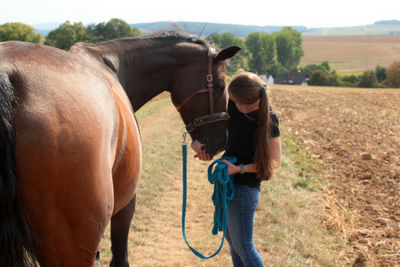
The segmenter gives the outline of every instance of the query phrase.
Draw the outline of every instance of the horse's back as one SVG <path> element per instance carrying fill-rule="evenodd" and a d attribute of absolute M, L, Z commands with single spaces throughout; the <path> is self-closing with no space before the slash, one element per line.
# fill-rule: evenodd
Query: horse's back
<path fill-rule="evenodd" d="M 15 164 L 24 202 L 33 231 L 45 248 L 37 251 L 39 259 L 44 260 L 44 265 L 56 266 L 61 264 L 56 258 L 47 256 L 53 254 L 68 260 L 69 264 L 84 265 L 92 260 L 103 231 L 114 211 L 113 167 L 120 148 L 121 112 L 112 87 L 115 82 L 96 62 L 92 63 L 81 57 L 62 50 L 40 45 L 20 42 L 0 42 L 0 71 L 7 74 L 14 88 L 17 99 L 14 112 L 15 134 Z M 126 114 L 128 123 L 132 125 L 133 114 Z M 76 254 L 78 245 L 80 253 Z M 55 245 L 59 241 L 63 245 Z"/>

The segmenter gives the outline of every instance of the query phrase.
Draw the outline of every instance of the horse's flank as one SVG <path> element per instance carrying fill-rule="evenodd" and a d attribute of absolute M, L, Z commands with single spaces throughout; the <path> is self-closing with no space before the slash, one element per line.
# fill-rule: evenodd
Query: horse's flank
<path fill-rule="evenodd" d="M 32 231 L 40 242 L 36 248 L 35 253 L 42 266 L 58 266 L 64 264 L 57 259 L 64 259 L 71 265 L 89 265 L 93 261 L 96 247 L 111 216 L 129 203 L 134 194 L 140 173 L 141 155 L 139 134 L 129 101 L 115 77 L 97 61 L 89 62 L 89 57 L 81 58 L 75 55 L 48 47 L 9 42 L 3 44 L 0 57 L 7 60 L 8 53 L 13 52 L 12 61 L 2 60 L 2 66 L 8 65 L 8 74 L 11 79 L 18 101 L 14 113 L 16 170 L 23 195 L 23 203 L 28 215 Z M 115 189 L 113 183 L 118 185 Z"/>

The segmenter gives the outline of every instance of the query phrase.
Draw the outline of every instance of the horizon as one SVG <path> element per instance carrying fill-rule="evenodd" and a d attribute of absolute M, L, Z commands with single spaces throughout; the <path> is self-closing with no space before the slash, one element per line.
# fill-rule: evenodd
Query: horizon
<path fill-rule="evenodd" d="M 400 20 L 393 19 L 389 20 L 384 19 L 386 20 L 378 20 L 367 25 L 355 25 L 351 26 L 331 27 L 315 27 L 311 28 L 304 25 L 248 25 L 237 23 L 212 22 L 198 21 L 156 21 L 146 22 L 130 23 L 129 21 L 125 21 L 130 25 L 154 23 L 166 23 L 173 22 L 178 24 L 183 23 L 188 23 L 211 24 L 215 24 L 230 25 L 256 27 L 304 27 L 308 29 L 329 28 L 346 28 L 351 27 L 368 26 L 373 25 L 379 22 L 388 21 L 396 21 L 400 23 Z M 51 29 L 56 28 L 60 25 L 66 22 L 66 21 L 62 22 L 44 22 L 32 24 L 27 24 L 29 25 L 36 29 L 41 30 L 47 30 Z M 78 23 L 82 21 L 80 21 L 70 21 L 70 23 Z M 92 23 L 83 23 L 84 27 Z M 45 28 L 49 25 L 52 25 L 53 28 Z M 106 21 L 102 21 L 100 22 L 96 22 L 95 24 L 104 22 L 108 22 Z M 115 18 L 118 19 L 120 18 Z"/>

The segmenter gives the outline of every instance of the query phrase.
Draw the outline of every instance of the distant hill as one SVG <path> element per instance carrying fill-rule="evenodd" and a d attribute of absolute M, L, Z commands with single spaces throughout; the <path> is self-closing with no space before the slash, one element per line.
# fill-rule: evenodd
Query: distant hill
<path fill-rule="evenodd" d="M 384 21 L 379 21 L 374 23 L 374 24 L 383 25 L 400 25 L 400 21 L 396 20 L 382 20 Z"/>
<path fill-rule="evenodd" d="M 36 32 L 42 34 L 43 36 L 47 36 L 48 33 L 53 30 L 59 27 L 60 23 L 59 23 L 53 22 L 55 23 L 45 23 L 35 24 L 29 25 L 34 28 Z"/>
<path fill-rule="evenodd" d="M 385 20 L 383 21 L 378 21 L 371 25 L 358 26 L 352 27 L 325 28 L 310 29 L 302 34 L 306 36 L 349 36 L 372 35 L 400 35 L 400 21 L 396 20 Z"/>
<path fill-rule="evenodd" d="M 196 35 L 207 36 L 214 33 L 219 33 L 228 32 L 238 37 L 243 37 L 253 32 L 260 32 L 271 33 L 276 31 L 280 31 L 284 26 L 264 26 L 246 25 L 226 24 L 214 23 L 192 22 L 179 22 L 173 23 L 164 21 L 164 22 L 145 23 L 133 24 L 130 26 L 137 27 L 141 32 L 146 33 L 169 30 L 177 30 L 176 26 L 183 30 L 188 31 Z M 307 31 L 307 28 L 303 26 L 290 26 L 294 29 L 298 30 L 299 32 L 303 32 Z"/>
<path fill-rule="evenodd" d="M 143 33 L 147 33 L 171 30 L 176 30 L 176 25 L 183 30 L 191 32 L 192 34 L 206 36 L 216 32 L 219 33 L 228 32 L 238 37 L 243 37 L 253 32 L 261 32 L 270 33 L 281 30 L 284 26 L 266 26 L 246 25 L 196 22 L 176 22 L 174 23 L 164 21 L 160 22 L 131 24 L 131 26 L 136 27 Z M 370 25 L 351 27 L 325 28 L 308 28 L 304 26 L 289 26 L 306 36 L 348 36 L 371 35 L 396 35 L 400 34 L 400 20 L 383 20 Z M 43 23 L 31 25 L 38 32 L 45 36 L 60 25 L 59 23 Z"/>
<path fill-rule="evenodd" d="M 61 24 L 56 22 L 52 22 L 50 23 L 46 23 L 32 24 L 31 26 L 37 30 L 49 30 L 49 29 L 51 30 L 56 28 Z"/>
<path fill-rule="evenodd" d="M 186 30 L 194 34 L 198 34 L 203 30 L 202 36 L 207 36 L 215 32 L 221 33 L 228 32 L 238 37 L 246 36 L 250 33 L 255 32 L 260 32 L 271 33 L 275 31 L 279 31 L 285 26 L 257 26 L 245 25 L 225 24 L 211 23 L 189 22 L 174 23 L 166 22 L 156 22 L 152 23 L 148 23 L 132 24 L 131 26 L 137 27 L 140 30 L 145 33 L 154 32 L 165 30 L 175 30 L 174 25 L 178 25 L 181 29 Z M 347 36 L 370 35 L 395 35 L 400 34 L 400 21 L 396 20 L 387 20 L 383 21 L 379 21 L 371 25 L 367 25 L 352 27 L 328 28 L 309 28 L 302 26 L 289 26 L 297 30 L 306 36 Z"/>

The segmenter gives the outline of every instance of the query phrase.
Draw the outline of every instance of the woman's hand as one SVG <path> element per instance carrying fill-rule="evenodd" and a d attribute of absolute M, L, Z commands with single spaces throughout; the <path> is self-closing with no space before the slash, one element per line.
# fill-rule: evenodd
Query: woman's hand
<path fill-rule="evenodd" d="M 205 145 L 201 143 L 197 140 L 196 140 L 192 142 L 191 147 L 197 154 L 193 157 L 195 158 L 197 157 L 201 160 L 205 161 L 209 161 L 213 158 L 207 153 L 206 153 L 205 149 Z"/>
<path fill-rule="evenodd" d="M 230 162 L 226 160 L 222 160 L 222 162 L 226 164 L 228 168 L 228 171 L 229 175 L 232 175 L 240 172 L 240 167 L 236 165 L 235 165 Z"/>
<path fill-rule="evenodd" d="M 204 151 L 206 150 L 200 150 L 202 151 L 198 151 L 200 152 L 194 156 L 194 158 L 198 157 L 199 159 L 204 161 L 208 161 L 212 160 L 212 158 L 209 154 Z"/>

